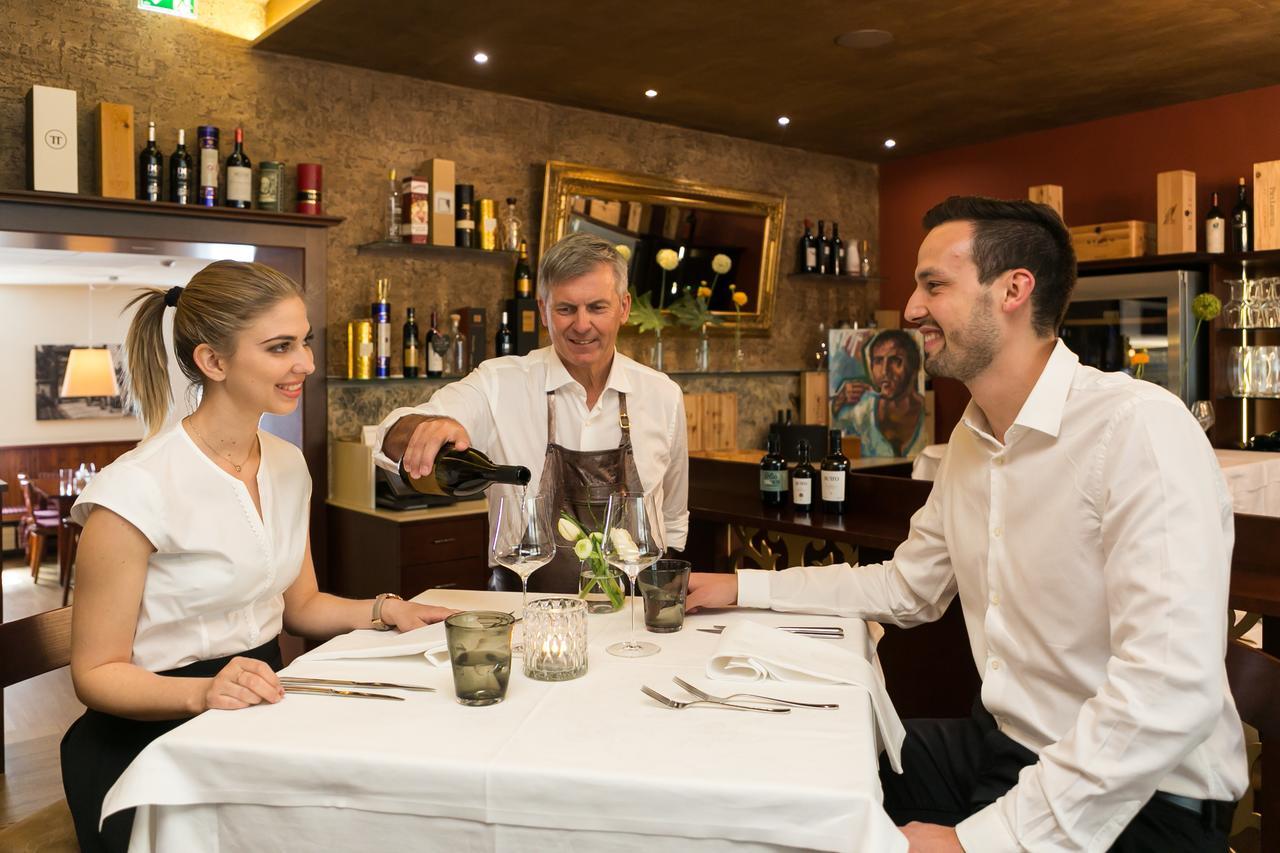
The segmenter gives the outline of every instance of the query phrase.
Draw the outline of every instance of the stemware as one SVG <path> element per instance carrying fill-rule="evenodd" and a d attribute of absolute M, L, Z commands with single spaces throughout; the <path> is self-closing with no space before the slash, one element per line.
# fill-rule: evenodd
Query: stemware
<path fill-rule="evenodd" d="M 655 563 L 661 555 L 661 549 L 653 534 L 645 497 L 639 494 L 616 494 L 610 496 L 606 510 L 605 533 L 602 549 L 607 562 L 627 575 L 631 583 L 632 600 L 631 611 L 631 632 L 628 640 L 609 645 L 606 650 L 611 654 L 622 657 L 642 657 L 656 654 L 660 649 L 656 644 L 637 640 L 636 618 L 637 576 L 641 570 Z"/>
<path fill-rule="evenodd" d="M 527 586 L 529 576 L 554 558 L 556 552 L 555 525 L 549 502 L 545 497 L 538 495 L 500 495 L 491 549 L 495 563 L 512 570 L 519 576 L 522 584 L 522 614 L 527 601 Z"/>

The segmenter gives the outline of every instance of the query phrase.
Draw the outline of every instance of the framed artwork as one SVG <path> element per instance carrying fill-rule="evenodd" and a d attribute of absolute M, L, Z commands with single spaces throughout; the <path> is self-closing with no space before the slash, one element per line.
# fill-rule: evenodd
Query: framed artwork
<path fill-rule="evenodd" d="M 861 440 L 861 452 L 864 457 L 913 457 L 932 441 L 926 426 L 923 361 L 923 337 L 918 331 L 897 329 L 834 329 L 829 332 L 828 398 L 831 409 L 831 427 L 841 429 L 843 436 L 855 435 Z"/>
<path fill-rule="evenodd" d="M 64 398 L 59 395 L 70 351 L 85 344 L 73 345 L 46 344 L 35 346 L 35 375 L 36 417 L 37 421 L 92 418 L 122 418 L 128 415 L 121 396 Z M 123 389 L 125 376 L 122 345 L 118 344 L 96 344 L 95 348 L 106 347 L 110 353 L 118 385 Z"/>

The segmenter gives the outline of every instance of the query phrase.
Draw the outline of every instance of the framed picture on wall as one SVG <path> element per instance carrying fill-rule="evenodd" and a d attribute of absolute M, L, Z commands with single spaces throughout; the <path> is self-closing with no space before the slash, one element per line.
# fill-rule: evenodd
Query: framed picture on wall
<path fill-rule="evenodd" d="M 914 457 L 931 441 L 927 425 L 923 363 L 923 337 L 918 331 L 895 329 L 834 329 L 829 332 L 829 366 L 828 385 L 832 428 L 841 430 L 843 435 L 857 435 L 861 442 L 861 452 L 864 457 Z"/>
<path fill-rule="evenodd" d="M 75 349 L 105 349 L 109 351 L 117 389 L 122 388 L 125 377 L 121 344 L 74 345 L 70 344 L 44 344 L 35 346 L 35 375 L 36 417 L 38 421 L 93 418 L 120 418 L 128 416 L 121 395 L 61 397 L 61 392 L 71 351 Z"/>

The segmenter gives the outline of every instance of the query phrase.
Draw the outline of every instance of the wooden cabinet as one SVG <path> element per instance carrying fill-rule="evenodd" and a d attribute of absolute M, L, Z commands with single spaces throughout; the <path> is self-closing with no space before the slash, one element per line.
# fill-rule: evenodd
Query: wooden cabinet
<path fill-rule="evenodd" d="M 408 599 L 429 588 L 448 587 L 467 589 L 486 589 L 490 573 L 487 557 L 488 518 L 482 509 L 469 514 L 433 516 L 432 511 L 398 514 L 387 511 L 364 511 L 331 504 L 329 510 L 330 575 L 335 594 L 358 598 L 368 598 L 383 592 L 394 592 Z"/>

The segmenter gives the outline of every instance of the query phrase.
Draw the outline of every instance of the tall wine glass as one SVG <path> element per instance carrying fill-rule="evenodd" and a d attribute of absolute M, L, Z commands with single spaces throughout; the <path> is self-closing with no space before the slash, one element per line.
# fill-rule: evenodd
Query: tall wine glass
<path fill-rule="evenodd" d="M 653 534 L 644 496 L 637 494 L 616 494 L 610 496 L 606 510 L 605 533 L 602 549 L 606 561 L 627 575 L 631 582 L 632 599 L 631 612 L 631 635 L 628 640 L 610 645 L 606 650 L 611 654 L 623 657 L 642 657 L 656 654 L 660 649 L 656 644 L 637 640 L 636 619 L 637 577 L 640 571 L 655 563 L 661 555 L 661 550 Z"/>
<path fill-rule="evenodd" d="M 514 494 L 500 496 L 492 541 L 491 552 L 495 562 L 514 571 L 522 579 L 522 616 L 527 600 L 527 582 L 530 575 L 553 559 L 556 553 L 555 526 L 549 502 L 543 496 Z"/>

